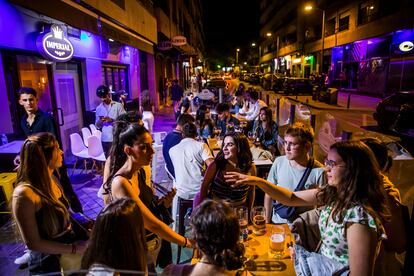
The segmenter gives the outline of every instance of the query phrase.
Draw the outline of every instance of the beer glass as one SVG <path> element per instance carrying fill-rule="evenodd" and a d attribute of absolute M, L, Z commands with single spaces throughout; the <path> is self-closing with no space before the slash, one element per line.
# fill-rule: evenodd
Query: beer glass
<path fill-rule="evenodd" d="M 269 256 L 273 258 L 280 259 L 284 258 L 285 240 L 285 236 L 286 238 L 285 232 L 285 228 L 281 225 L 272 225 L 270 229 L 269 242 Z"/>
<path fill-rule="evenodd" d="M 261 206 L 257 206 L 253 208 L 251 212 L 251 218 L 253 225 L 253 233 L 258 236 L 263 235 L 266 233 L 266 216 L 265 207 Z"/>

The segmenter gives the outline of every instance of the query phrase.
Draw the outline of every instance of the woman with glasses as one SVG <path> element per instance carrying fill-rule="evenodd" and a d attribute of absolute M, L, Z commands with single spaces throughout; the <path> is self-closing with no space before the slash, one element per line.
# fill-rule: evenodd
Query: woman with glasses
<path fill-rule="evenodd" d="M 234 172 L 228 173 L 226 177 L 227 181 L 232 182 L 234 186 L 249 184 L 258 186 L 274 199 L 286 205 L 293 206 L 301 206 L 318 205 L 323 206 L 319 221 L 319 227 L 321 234 L 320 258 L 322 259 L 317 268 L 307 263 L 310 269 L 321 269 L 325 263 L 332 263 L 339 269 L 344 269 L 348 266 L 352 275 L 372 275 L 375 261 L 381 241 L 384 237 L 384 229 L 382 225 L 389 217 L 384 191 L 378 165 L 372 152 L 365 144 L 359 141 L 344 141 L 332 144 L 325 163 L 328 185 L 322 186 L 321 188 L 295 192 L 276 186 L 263 179 Z M 296 261 L 300 257 L 304 249 L 296 246 Z M 298 262 L 296 268 L 305 265 Z"/>
<path fill-rule="evenodd" d="M 233 187 L 225 180 L 224 175 L 228 172 L 239 172 L 255 176 L 256 174 L 256 168 L 252 161 L 252 154 L 249 147 L 249 143 L 247 137 L 240 133 L 229 132 L 224 137 L 222 148 L 213 162 L 207 168 L 202 184 L 200 192 L 200 202 L 207 198 L 218 200 L 227 200 L 233 207 L 237 206 L 244 205 L 251 209 L 253 207 L 254 199 L 254 187 L 247 185 L 241 185 L 237 187 Z"/>
<path fill-rule="evenodd" d="M 156 217 L 159 213 L 157 207 L 158 201 L 150 187 L 146 185 L 143 167 L 149 165 L 154 153 L 151 136 L 144 126 L 133 123 L 124 123 L 124 128 L 120 131 L 118 144 L 112 146 L 111 153 L 111 160 L 110 173 L 107 181 L 104 185 L 105 192 L 109 194 L 110 202 L 120 198 L 127 197 L 133 199 L 137 204 L 143 216 L 144 226 L 147 230 L 146 235 L 146 239 L 148 250 L 148 257 L 147 261 L 150 271 L 155 272 L 154 267 L 160 247 L 160 241 L 159 237 L 168 241 L 187 247 L 191 246 L 190 241 L 186 238 L 176 233 L 158 218 Z"/>

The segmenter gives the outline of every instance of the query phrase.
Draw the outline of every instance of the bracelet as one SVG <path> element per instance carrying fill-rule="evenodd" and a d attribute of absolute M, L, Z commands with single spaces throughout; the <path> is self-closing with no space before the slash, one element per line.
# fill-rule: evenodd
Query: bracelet
<path fill-rule="evenodd" d="M 72 250 L 71 248 L 71 254 L 76 254 L 77 249 L 75 243 L 72 243 L 71 246 Z"/>
<path fill-rule="evenodd" d="M 184 247 L 186 248 L 188 243 L 188 239 L 185 237 L 184 236 L 185 240 Z"/>

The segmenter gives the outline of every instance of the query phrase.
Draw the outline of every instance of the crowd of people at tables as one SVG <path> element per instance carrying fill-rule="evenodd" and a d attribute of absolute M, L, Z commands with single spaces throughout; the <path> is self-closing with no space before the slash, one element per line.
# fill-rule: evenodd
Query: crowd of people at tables
<path fill-rule="evenodd" d="M 142 124 L 139 116 L 125 114 L 113 122 L 113 140 L 104 172 L 103 191 L 105 206 L 98 216 L 88 241 L 78 240 L 71 226 L 70 207 L 58 179 L 52 173 L 62 166 L 62 152 L 53 133 L 41 132 L 30 135 L 22 146 L 16 186 L 13 195 L 12 206 L 13 214 L 23 241 L 31 251 L 29 269 L 32 274 L 60 271 L 60 255 L 83 253 L 82 268 L 93 271 L 106 267 L 118 270 L 140 271 L 154 274 L 158 259 L 168 258 L 168 254 L 159 254 L 165 241 L 181 246 L 199 249 L 203 258 L 195 265 L 170 265 L 164 269 L 164 275 L 249 275 L 248 271 L 242 271 L 244 247 L 239 240 L 239 224 L 233 208 L 242 205 L 253 208 L 256 185 L 266 193 L 265 203 L 268 223 L 293 223 L 299 214 L 316 206 L 320 207 L 318 226 L 321 238 L 321 245 L 318 252 L 321 259 L 320 266 L 329 261 L 344 266 L 340 269 L 356 275 L 370 275 L 380 273 L 378 268 L 388 262 L 386 256 L 405 251 L 406 235 L 400 211 L 401 201 L 399 193 L 385 174 L 391 164 L 385 146 L 375 139 L 336 142 L 331 148 L 323 165 L 309 155 L 313 140 L 313 130 L 299 123 L 289 126 L 284 134 L 283 149 L 285 155 L 276 157 L 267 179 L 256 176 L 256 169 L 250 149 L 252 142 L 257 142 L 265 149 L 278 155 L 277 138 L 279 134 L 270 109 L 257 98 L 257 91 L 250 91 L 242 101 L 241 116 L 233 116 L 230 105 L 220 103 L 217 107 L 218 122 L 213 121 L 208 107 L 200 106 L 195 119 L 185 112 L 179 115 L 175 129 L 165 137 L 163 152 L 167 169 L 174 178 L 179 176 L 183 167 L 174 166 L 174 148 L 199 136 L 207 138 L 219 135 L 223 140 L 220 152 L 215 157 L 205 151 L 206 147 L 197 145 L 193 151 L 202 156 L 197 167 L 200 173 L 198 193 L 192 195 L 194 210 L 190 220 L 191 228 L 190 238 L 178 234 L 168 226 L 171 221 L 166 214 L 175 198 L 185 196 L 177 182 L 177 188 L 158 199 L 148 181 L 148 168 L 154 153 L 151 135 Z M 254 119 L 242 131 L 235 131 L 240 118 L 245 119 L 255 114 Z M 297 244 L 292 258 L 296 260 L 307 252 Z M 310 170 L 302 190 L 296 190 L 306 170 Z M 295 269 L 303 269 L 304 263 L 295 261 Z M 253 106 L 246 113 L 248 103 Z M 299 207 L 290 211 L 289 206 Z"/>

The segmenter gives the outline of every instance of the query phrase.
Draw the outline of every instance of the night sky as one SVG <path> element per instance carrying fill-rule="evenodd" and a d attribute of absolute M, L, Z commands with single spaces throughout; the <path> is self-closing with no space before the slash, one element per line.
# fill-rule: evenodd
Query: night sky
<path fill-rule="evenodd" d="M 257 42 L 259 35 L 259 0 L 249 0 L 245 1 L 237 0 L 201 0 L 203 6 L 204 28 L 205 38 L 206 36 L 205 46 L 210 65 L 219 64 L 225 64 L 229 56 L 235 58 L 236 48 L 240 48 L 239 60 L 243 60 L 243 47 L 249 47 L 252 42 Z"/>

